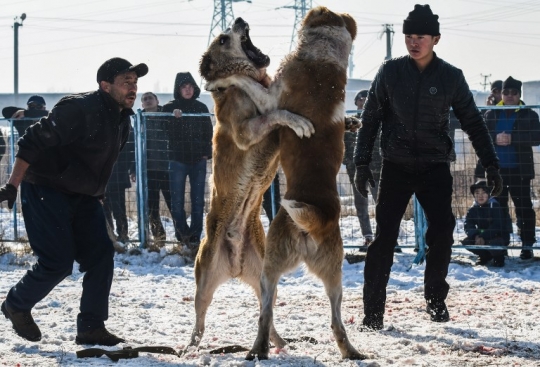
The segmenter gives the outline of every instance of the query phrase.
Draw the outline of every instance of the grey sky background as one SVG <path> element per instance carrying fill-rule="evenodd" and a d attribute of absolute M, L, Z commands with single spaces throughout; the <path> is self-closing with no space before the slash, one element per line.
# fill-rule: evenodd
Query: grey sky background
<path fill-rule="evenodd" d="M 181 71 L 190 71 L 199 82 L 198 63 L 207 46 L 213 14 L 213 0 L 22 0 L 14 1 L 0 0 L 0 93 L 12 93 L 14 89 L 13 26 L 14 18 L 24 12 L 28 16 L 19 30 L 19 93 L 57 92 L 62 93 L 90 91 L 97 88 L 95 77 L 99 65 L 108 58 L 120 56 L 133 63 L 146 62 L 150 73 L 139 81 L 139 91 L 172 92 L 175 75 Z M 483 90 L 484 75 L 491 75 L 487 80 L 504 79 L 510 75 L 523 81 L 540 80 L 540 0 L 521 0 L 511 1 L 495 0 L 432 0 L 429 4 L 441 23 L 441 40 L 435 50 L 440 57 L 463 70 L 471 89 Z M 358 36 L 354 43 L 354 70 L 350 78 L 372 79 L 386 54 L 386 40 L 381 35 L 383 24 L 393 24 L 394 30 L 392 57 L 406 54 L 402 29 L 402 22 L 418 1 L 398 0 L 349 0 L 313 0 L 313 6 L 324 5 L 335 11 L 348 12 L 354 17 L 358 25 Z M 271 58 L 270 73 L 275 72 L 282 58 L 288 53 L 294 20 L 293 0 L 253 0 L 233 4 L 234 17 L 242 16 L 250 25 L 252 42 Z"/>

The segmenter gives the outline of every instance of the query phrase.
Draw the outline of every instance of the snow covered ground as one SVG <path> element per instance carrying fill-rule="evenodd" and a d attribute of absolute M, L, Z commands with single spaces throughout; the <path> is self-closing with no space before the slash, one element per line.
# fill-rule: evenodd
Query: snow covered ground
<path fill-rule="evenodd" d="M 318 343 L 296 342 L 279 351 L 273 348 L 269 361 L 244 361 L 245 352 L 230 354 L 209 354 L 210 350 L 223 346 L 238 345 L 250 348 L 257 333 L 258 305 L 250 287 L 233 280 L 220 287 L 216 292 L 207 317 L 206 331 L 199 350 L 190 350 L 181 357 L 140 352 L 139 358 L 113 362 L 107 358 L 77 359 L 75 352 L 84 348 L 74 343 L 82 276 L 75 265 L 73 274 L 57 286 L 32 312 L 43 334 L 42 340 L 37 343 L 28 342 L 15 335 L 8 320 L 0 319 L 0 366 L 230 366 L 438 366 L 540 366 L 540 261 L 520 261 L 518 250 L 511 250 L 505 268 L 474 267 L 475 256 L 462 249 L 455 250 L 448 277 L 451 288 L 447 302 L 451 317 L 448 323 L 432 323 L 424 310 L 423 287 L 424 265 L 410 267 L 415 254 L 410 248 L 396 255 L 389 285 L 384 330 L 376 332 L 360 332 L 359 327 L 362 317 L 362 293 L 364 261 L 353 264 L 344 262 L 342 315 L 350 340 L 368 359 L 361 361 L 342 360 L 331 332 L 329 304 L 321 283 L 302 268 L 284 276 L 279 284 L 275 320 L 278 331 L 284 338 L 312 337 Z M 193 266 L 177 255 L 144 252 L 140 255 L 116 255 L 114 280 L 110 300 L 110 318 L 106 324 L 109 330 L 127 339 L 125 346 L 168 346 L 182 351 L 189 340 L 194 321 L 194 279 Z M 7 254 L 0 257 L 0 302 L 35 260 L 31 255 L 19 256 Z M 345 236 L 345 245 L 359 245 L 351 242 Z M 112 350 L 117 347 L 102 347 Z"/>

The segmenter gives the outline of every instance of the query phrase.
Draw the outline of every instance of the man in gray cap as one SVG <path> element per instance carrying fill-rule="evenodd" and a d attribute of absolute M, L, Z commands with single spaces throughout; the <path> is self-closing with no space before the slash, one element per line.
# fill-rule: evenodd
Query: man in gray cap
<path fill-rule="evenodd" d="M 452 210 L 453 179 L 450 170 L 450 162 L 456 158 L 452 140 L 449 135 L 449 112 L 452 107 L 463 131 L 467 133 L 486 172 L 488 185 L 494 187 L 492 195 L 496 196 L 502 191 L 502 180 L 499 173 L 499 161 L 485 123 L 477 107 L 461 70 L 438 58 L 433 50 L 440 40 L 438 16 L 432 13 L 429 5 L 416 5 L 404 21 L 403 28 L 408 55 L 386 61 L 380 68 L 371 85 L 361 118 L 362 126 L 359 132 L 355 153 L 356 176 L 355 181 L 358 190 L 363 196 L 367 196 L 367 183 L 374 187 L 374 181 L 370 166 L 374 142 L 381 127 L 381 153 L 383 160 L 378 197 L 375 213 L 377 225 L 376 237 L 368 248 L 364 272 L 364 326 L 371 329 L 382 329 L 386 298 L 386 289 L 393 261 L 393 252 L 399 232 L 400 222 L 412 195 L 415 194 L 425 212 L 428 223 L 426 235 L 427 248 L 424 293 L 427 311 L 434 322 L 444 322 L 450 319 L 445 302 L 449 289 L 446 279 L 451 253 L 455 220 Z"/>
<path fill-rule="evenodd" d="M 107 231 L 105 215 L 100 201 L 103 195 L 114 164 L 129 135 L 130 129 L 130 115 L 134 114 L 132 107 L 136 98 L 138 78 L 147 74 L 149 68 L 144 64 L 133 65 L 122 58 L 113 58 L 105 62 L 98 70 L 97 79 L 99 86 L 97 91 L 66 96 L 58 102 L 47 116 L 28 128 L 18 142 L 19 147 L 12 173 L 7 184 L 0 189 L 0 202 L 7 201 L 8 207 L 13 208 L 20 184 L 22 208 L 28 238 L 32 249 L 37 258 L 36 263 L 9 292 L 1 307 L 2 314 L 10 320 L 15 331 L 21 337 L 30 341 L 40 341 L 41 333 L 31 314 L 32 308 L 45 297 L 55 286 L 72 273 L 74 260 L 79 263 L 81 272 L 85 272 L 79 313 L 77 317 L 77 344 L 115 345 L 125 340 L 108 332 L 103 323 L 108 319 L 109 297 L 114 267 L 114 248 Z"/>

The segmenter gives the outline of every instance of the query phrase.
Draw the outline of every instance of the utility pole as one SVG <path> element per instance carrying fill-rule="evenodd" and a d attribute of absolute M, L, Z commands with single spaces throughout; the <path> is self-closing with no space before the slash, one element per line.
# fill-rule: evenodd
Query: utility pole
<path fill-rule="evenodd" d="M 211 40 L 231 26 L 235 20 L 232 7 L 232 2 L 246 1 L 251 4 L 251 0 L 214 0 L 214 10 L 212 22 L 208 41 L 208 45 L 210 44 Z"/>
<path fill-rule="evenodd" d="M 385 60 L 388 60 L 392 58 L 392 44 L 394 31 L 393 29 L 393 25 L 389 24 L 384 24 L 383 27 L 384 27 L 382 32 L 380 36 L 381 38 L 383 34 L 386 34 L 386 41 L 387 51 L 386 55 Z"/>
<path fill-rule="evenodd" d="M 484 82 L 483 83 L 479 83 L 483 86 L 484 91 L 487 91 L 487 89 L 486 87 L 491 83 L 488 80 L 488 79 L 491 75 L 492 74 L 485 75 L 481 74 L 481 77 L 484 78 Z"/>
<path fill-rule="evenodd" d="M 13 25 L 14 33 L 14 91 L 15 105 L 19 104 L 18 103 L 18 28 L 22 26 L 23 22 L 26 18 L 26 14 L 22 12 L 22 14 L 19 18 L 18 16 L 14 18 L 15 21 Z M 18 22 L 20 18 L 20 23 Z"/>
<path fill-rule="evenodd" d="M 299 29 L 302 22 L 307 13 L 312 7 L 312 0 L 295 0 L 295 4 L 292 6 L 284 6 L 279 8 L 289 8 L 295 10 L 295 20 L 292 33 L 290 45 L 290 51 L 292 51 L 293 47 L 296 43 L 297 37 L 297 29 Z"/>

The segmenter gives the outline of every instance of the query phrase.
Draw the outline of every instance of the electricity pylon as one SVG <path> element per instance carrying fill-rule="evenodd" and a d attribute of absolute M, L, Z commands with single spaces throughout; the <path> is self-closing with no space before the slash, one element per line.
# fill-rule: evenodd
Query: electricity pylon
<path fill-rule="evenodd" d="M 233 12 L 232 5 L 233 2 L 248 1 L 246 2 L 251 3 L 251 0 L 214 0 L 214 10 L 212 22 L 208 42 L 208 46 L 210 43 L 210 41 L 220 33 L 231 27 L 235 19 Z"/>

